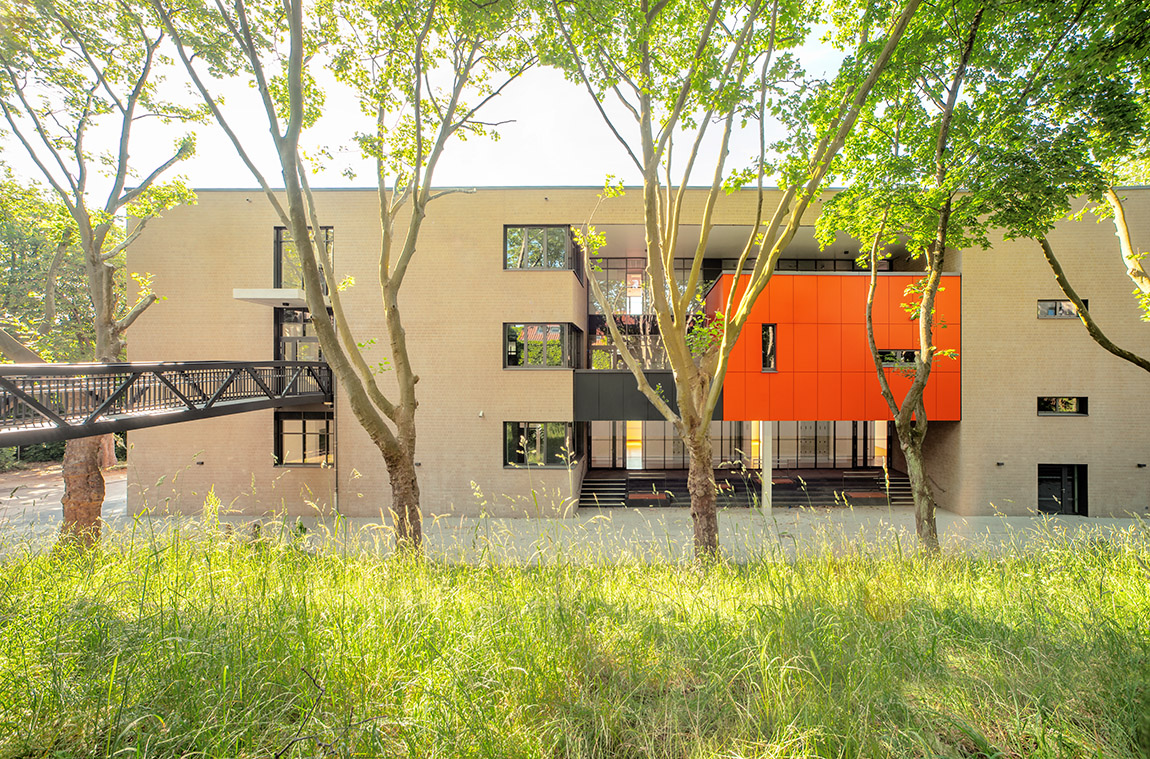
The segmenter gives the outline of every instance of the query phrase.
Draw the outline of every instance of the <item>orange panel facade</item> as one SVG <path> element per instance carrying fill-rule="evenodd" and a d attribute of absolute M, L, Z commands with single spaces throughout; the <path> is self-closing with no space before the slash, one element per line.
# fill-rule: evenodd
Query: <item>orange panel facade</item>
<path fill-rule="evenodd" d="M 893 417 L 882 397 L 866 340 L 865 307 L 869 278 L 866 274 L 775 274 L 757 301 L 730 358 L 724 389 L 722 414 L 725 420 L 824 420 L 881 420 Z M 960 349 L 961 276 L 946 275 L 937 298 L 934 340 L 938 349 L 955 351 L 954 358 L 937 357 L 923 397 L 928 420 L 960 421 L 961 360 Z M 877 346 L 882 350 L 912 350 L 918 347 L 917 326 L 902 306 L 912 299 L 905 291 L 921 279 L 917 274 L 883 274 L 879 278 L 873 311 Z M 776 370 L 762 370 L 762 325 L 776 324 Z M 725 303 L 735 277 L 725 273 L 707 296 L 707 309 L 712 313 Z M 909 372 L 891 367 L 885 370 L 896 398 L 901 402 L 910 385 Z"/>

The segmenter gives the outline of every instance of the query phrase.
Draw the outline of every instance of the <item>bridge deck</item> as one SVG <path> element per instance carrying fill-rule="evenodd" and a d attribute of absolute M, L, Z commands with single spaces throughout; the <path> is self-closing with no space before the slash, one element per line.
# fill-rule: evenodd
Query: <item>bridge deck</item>
<path fill-rule="evenodd" d="M 165 362 L 155 363 L 0 365 L 0 447 L 57 441 L 251 411 L 332 401 L 333 385 L 330 367 L 324 362 Z"/>

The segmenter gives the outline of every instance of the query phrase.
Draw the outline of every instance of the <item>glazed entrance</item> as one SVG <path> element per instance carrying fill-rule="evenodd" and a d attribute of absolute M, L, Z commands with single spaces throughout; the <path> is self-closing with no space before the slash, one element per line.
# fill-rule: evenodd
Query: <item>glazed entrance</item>
<path fill-rule="evenodd" d="M 719 468 L 742 465 L 749 469 L 761 469 L 764 448 L 769 453 L 771 469 L 848 469 L 881 466 L 887 461 L 887 421 L 827 421 L 739 422 L 712 422 L 713 466 Z M 686 449 L 671 424 L 665 421 L 592 421 L 591 426 L 591 468 L 607 469 L 650 470 L 686 469 L 689 463 Z M 769 437 L 765 441 L 762 436 L 764 430 Z"/>

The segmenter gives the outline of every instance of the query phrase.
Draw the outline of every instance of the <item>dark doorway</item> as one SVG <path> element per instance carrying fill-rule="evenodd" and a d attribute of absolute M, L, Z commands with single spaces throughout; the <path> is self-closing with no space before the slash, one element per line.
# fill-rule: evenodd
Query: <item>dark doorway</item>
<path fill-rule="evenodd" d="M 1046 513 L 1087 515 L 1087 466 L 1079 464 L 1039 464 L 1037 473 L 1038 507 L 1040 511 Z"/>

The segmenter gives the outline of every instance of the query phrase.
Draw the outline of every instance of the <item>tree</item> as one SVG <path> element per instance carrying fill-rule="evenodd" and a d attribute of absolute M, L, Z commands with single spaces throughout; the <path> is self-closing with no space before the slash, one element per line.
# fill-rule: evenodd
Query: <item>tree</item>
<path fill-rule="evenodd" d="M 196 114 L 158 96 L 156 72 L 163 38 L 145 9 L 110 0 L 87 0 L 65 3 L 54 0 L 34 0 L 10 7 L 6 20 L 6 33 L 0 41 L 0 109 L 16 144 L 24 151 L 71 217 L 84 262 L 87 290 L 94 312 L 94 346 L 89 357 L 104 363 L 121 359 L 125 332 L 158 297 L 146 290 L 135 304 L 124 304 L 116 288 L 117 273 L 124 268 L 124 252 L 153 216 L 192 197 L 179 181 L 160 183 L 163 174 L 195 151 L 192 137 L 180 139 L 171 157 L 138 179 L 129 155 L 141 119 L 167 120 L 193 118 Z M 97 538 L 104 489 L 100 463 L 101 439 L 83 438 L 66 443 L 63 535 L 87 544 Z M 103 129 L 115 134 L 112 144 L 93 147 Z M 124 229 L 125 213 L 138 219 L 133 231 Z M 98 191 L 104 200 L 93 200 Z"/>
<path fill-rule="evenodd" d="M 534 61 L 520 36 L 528 19 L 514 3 L 503 1 L 480 3 L 469 0 L 401 0 L 382 2 L 338 0 L 325 15 L 305 16 L 303 0 L 267 4 L 201 5 L 175 9 L 152 1 L 177 43 L 179 55 L 194 84 L 296 242 L 302 264 L 306 296 L 320 346 L 356 418 L 378 448 L 389 473 L 397 546 L 418 551 L 422 533 L 415 455 L 418 375 L 411 363 L 398 299 L 429 204 L 449 191 L 434 191 L 431 180 L 450 139 L 489 131 L 492 125 L 478 119 L 478 111 Z M 382 237 L 379 264 L 380 296 L 388 333 L 391 388 L 385 388 L 369 363 L 342 304 L 341 289 L 326 245 L 319 242 L 320 220 L 309 184 L 310 167 L 300 158 L 301 132 L 316 119 L 322 95 L 306 64 L 325 52 L 331 56 L 336 77 L 353 88 L 376 129 L 357 139 L 376 164 Z M 282 203 L 229 123 L 219 101 L 193 62 L 193 56 L 205 59 L 212 73 L 250 76 L 257 85 L 279 160 L 284 189 Z M 287 37 L 286 56 L 279 55 L 277 43 Z M 324 285 L 330 298 L 330 315 L 323 299 Z"/>
<path fill-rule="evenodd" d="M 646 397 L 674 427 L 689 453 L 688 479 L 696 556 L 704 561 L 718 556 L 718 529 L 710 425 L 720 396 L 728 358 L 754 305 L 813 199 L 817 197 L 831 165 L 919 5 L 919 0 L 861 8 L 844 3 L 830 8 L 843 36 L 860 42 L 833 82 L 812 84 L 810 89 L 787 87 L 800 73 L 787 51 L 799 42 L 818 15 L 807 5 L 793 0 L 738 2 L 568 2 L 550 1 L 553 30 L 549 55 L 589 92 L 606 124 L 642 177 L 647 266 L 645 276 L 658 329 L 676 383 L 678 409 L 673 409 L 648 381 L 614 318 L 606 320 L 615 347 Z M 735 271 L 754 263 L 742 289 L 733 286 L 726 303 L 710 325 L 703 327 L 694 307 L 715 206 L 721 192 L 752 181 L 757 186 L 758 211 Z M 713 125 L 721 129 L 718 157 L 704 199 L 695 254 L 684 282 L 676 276 L 673 261 L 689 181 L 705 138 Z M 729 136 L 737 126 L 758 121 L 760 153 L 757 164 L 726 174 Z M 780 114 L 791 134 L 777 146 L 786 158 L 769 165 L 765 121 L 772 114 Z M 780 175 L 781 199 L 769 218 L 764 215 L 764 178 L 774 168 Z M 609 314 L 609 301 L 593 276 L 590 287 L 604 312 Z M 673 144 L 687 138 L 686 158 L 672 162 Z M 587 234 L 588 267 L 595 237 Z M 874 40 L 872 31 L 886 27 L 890 31 Z M 618 106 L 623 116 L 614 116 L 608 105 Z"/>
<path fill-rule="evenodd" d="M 868 341 L 884 397 L 891 411 L 913 490 L 919 541 L 930 550 L 938 550 L 934 498 L 922 452 L 928 424 L 921 397 L 936 357 L 934 304 L 946 248 L 989 247 L 988 230 L 998 227 L 1008 238 L 1034 237 L 1052 257 L 1045 236 L 1057 220 L 1067 215 L 1076 196 L 1118 198 L 1105 188 L 1104 173 L 1083 154 L 1104 146 L 1093 137 L 1107 124 L 1111 152 L 1130 122 L 1129 90 L 1083 70 L 1079 50 L 1099 33 L 1093 18 L 1101 3 L 1089 0 L 1073 5 L 1000 3 L 974 0 L 919 14 L 873 105 L 845 152 L 841 173 L 848 187 L 828 204 L 819 224 L 823 241 L 841 229 L 870 242 L 871 288 L 867 304 Z M 925 276 L 911 295 L 913 315 L 919 322 L 919 344 L 910 388 L 901 402 L 894 397 L 874 334 L 871 314 L 878 257 L 886 247 L 899 241 L 924 262 Z"/>
<path fill-rule="evenodd" d="M 4 178 L 0 180 L 0 255 L 4 268 L 4 286 L 0 311 L 0 322 L 36 353 L 53 361 L 78 361 L 90 356 L 94 340 L 92 303 L 86 294 L 87 286 L 82 256 L 75 244 L 75 226 L 65 208 L 45 196 L 40 188 L 21 183 L 6 168 Z"/>
<path fill-rule="evenodd" d="M 965 91 L 981 83 L 983 71 L 973 64 L 983 63 L 987 34 L 993 34 L 1000 13 L 981 0 L 955 3 L 943 10 L 928 7 L 917 16 L 864 118 L 843 153 L 840 171 L 848 186 L 826 205 L 818 223 L 820 240 L 826 245 L 840 229 L 871 244 L 867 260 L 871 274 L 866 305 L 867 341 L 883 397 L 893 417 L 898 442 L 905 459 L 915 505 L 916 531 L 921 545 L 931 552 L 939 549 L 935 514 L 936 506 L 923 451 L 928 425 L 923 395 L 938 351 L 934 343 L 935 309 L 947 248 L 963 247 L 982 235 L 983 195 L 971 189 L 981 168 L 971 161 L 975 142 L 980 137 L 979 112 Z M 911 255 L 923 262 L 924 276 L 913 290 L 908 289 L 910 316 L 918 321 L 918 347 L 912 363 L 893 362 L 876 343 L 873 316 L 879 258 L 886 247 L 904 239 Z M 913 373 L 911 384 L 901 400 L 895 397 L 889 378 L 890 372 Z"/>
<path fill-rule="evenodd" d="M 1129 0 L 1097 0 L 1078 25 L 1067 33 L 1072 40 L 1060 67 L 1052 72 L 1046 84 L 1050 97 L 1047 106 L 1035 119 L 1027 138 L 1041 140 L 1043 154 L 1051 157 L 1040 166 L 1033 166 L 1050 194 L 1063 200 L 1030 235 L 1038 243 L 1061 289 L 1075 307 L 1092 340 L 1110 353 L 1149 372 L 1150 360 L 1114 343 L 1096 322 L 1067 277 L 1045 232 L 1057 217 L 1069 213 L 1070 199 L 1082 194 L 1094 202 L 1093 212 L 1101 219 L 1112 218 L 1122 265 L 1134 285 L 1134 294 L 1146 321 L 1150 321 L 1150 259 L 1133 245 L 1118 184 L 1129 181 L 1146 182 L 1150 175 L 1150 93 L 1150 10 L 1142 3 Z"/>

